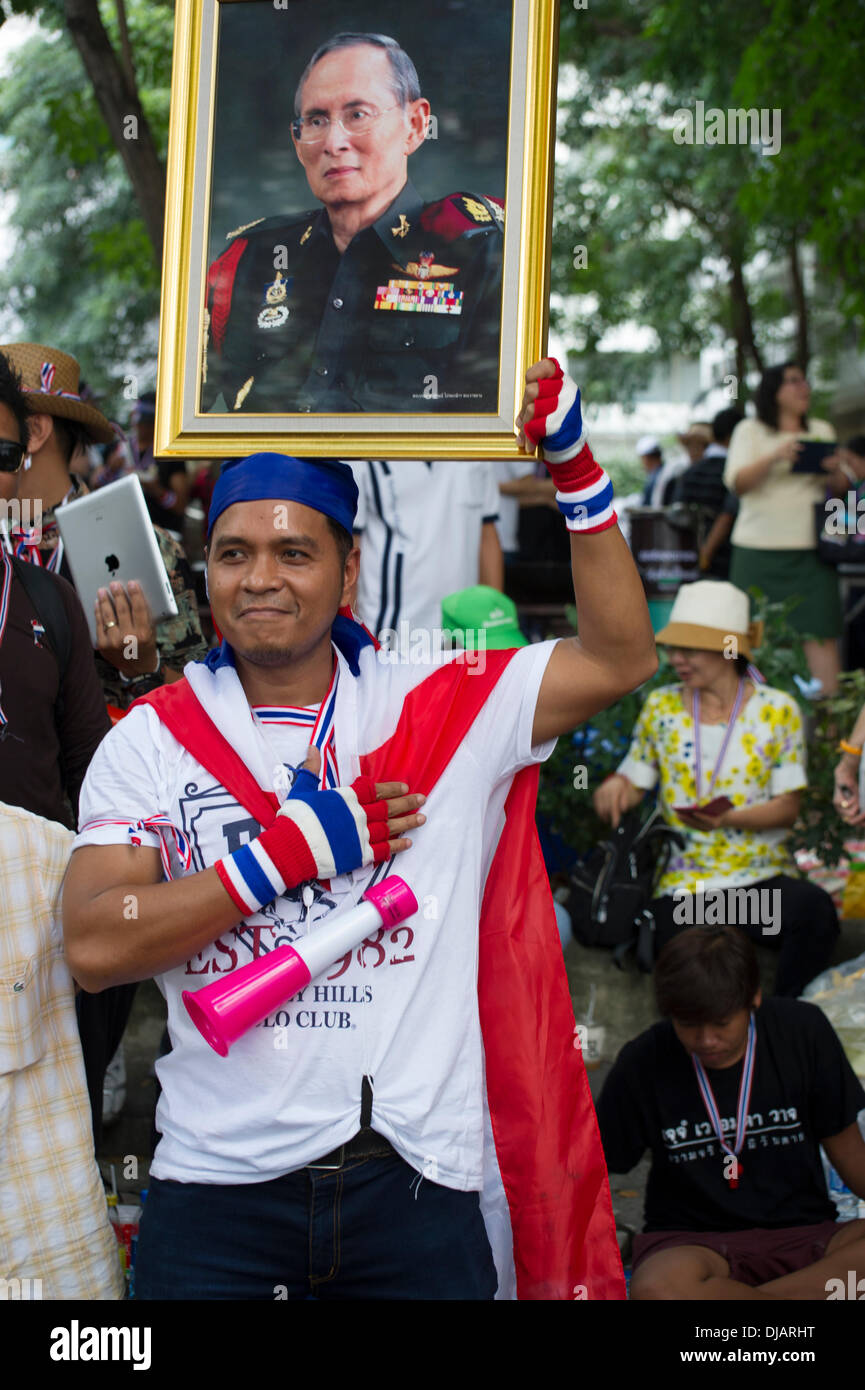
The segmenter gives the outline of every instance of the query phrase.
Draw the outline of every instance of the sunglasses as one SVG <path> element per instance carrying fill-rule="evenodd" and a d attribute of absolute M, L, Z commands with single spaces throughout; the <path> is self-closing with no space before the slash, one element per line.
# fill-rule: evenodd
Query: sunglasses
<path fill-rule="evenodd" d="M 17 472 L 20 468 L 26 453 L 26 447 L 20 443 L 8 440 L 0 440 L 0 472 Z"/>

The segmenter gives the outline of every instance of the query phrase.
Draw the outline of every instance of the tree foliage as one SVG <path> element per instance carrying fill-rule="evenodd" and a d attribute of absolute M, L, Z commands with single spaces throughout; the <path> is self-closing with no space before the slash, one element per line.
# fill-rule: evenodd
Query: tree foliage
<path fill-rule="evenodd" d="M 860 98 L 865 6 L 828 0 L 609 0 L 582 8 L 562 3 L 560 120 L 553 248 L 554 315 L 592 385 L 592 401 L 631 402 L 658 361 L 715 343 L 726 347 L 743 396 L 746 378 L 769 359 L 792 352 L 805 362 L 816 348 L 825 374 L 836 346 L 860 332 L 865 311 L 865 107 Z M 167 137 L 173 10 L 169 0 L 0 0 L 0 21 L 11 12 L 37 17 L 44 32 L 20 50 L 0 92 L 0 190 L 16 194 L 17 249 L 1 277 L 7 318 L 31 338 L 71 340 L 101 381 L 152 356 L 162 215 L 162 167 Z M 699 99 L 708 107 L 781 110 L 782 145 L 774 157 L 737 144 L 677 145 L 671 128 L 674 111 L 693 108 Z M 600 351 L 612 332 L 636 323 L 651 330 L 652 350 L 626 337 L 620 351 Z M 120 124 L 127 109 L 141 112 L 141 139 L 126 141 Z M 811 253 L 817 257 L 817 280 L 809 282 Z"/>
<path fill-rule="evenodd" d="M 558 325 L 571 339 L 595 400 L 631 401 L 635 388 L 646 384 L 655 362 L 675 352 L 690 354 L 711 343 L 729 346 L 731 368 L 744 388 L 746 375 L 790 350 L 807 363 L 816 340 L 827 362 L 845 334 L 838 306 L 854 319 L 862 316 L 861 223 L 847 223 L 842 208 L 861 217 L 861 142 L 851 163 L 848 193 L 836 193 L 855 130 L 845 137 L 837 114 L 845 108 L 843 80 L 852 83 L 847 45 L 861 57 L 862 9 L 784 0 L 667 0 L 609 0 L 601 7 L 563 8 L 561 55 L 564 76 L 555 208 L 553 285 L 573 299 L 558 310 Z M 749 145 L 676 143 L 674 113 L 694 109 L 699 99 L 706 109 L 780 109 L 782 145 L 774 156 Z M 611 353 L 598 350 L 605 335 L 633 322 L 653 329 L 654 350 Z M 797 104 L 797 75 L 808 59 L 807 118 Z M 846 51 L 841 81 L 825 49 L 836 45 Z M 806 53 L 822 24 L 822 70 Z M 807 283 L 810 247 L 820 256 L 816 291 Z M 836 142 L 822 170 L 819 153 L 827 140 Z M 579 245 L 586 246 L 585 266 L 574 265 Z"/>
<path fill-rule="evenodd" d="M 785 117 L 784 162 L 768 164 L 743 197 L 743 208 L 755 219 L 767 217 L 777 224 L 786 221 L 815 244 L 823 272 L 841 285 L 843 313 L 861 323 L 865 316 L 865 103 L 862 98 L 862 71 L 865 60 L 865 6 L 859 3 L 838 5 L 836 0 L 778 0 L 760 34 L 744 53 L 735 89 L 744 104 L 760 102 L 762 93 L 771 90 Z"/>
<path fill-rule="evenodd" d="M 0 273 L 3 335 L 49 343 L 70 351 L 81 360 L 86 376 L 110 409 L 117 410 L 123 377 L 153 363 L 159 302 L 160 267 L 126 168 L 82 69 L 81 59 L 66 30 L 64 5 L 53 1 L 36 7 L 41 30 L 15 51 L 0 87 L 0 191 L 12 195 L 10 221 L 16 244 Z M 173 14 L 170 7 L 145 0 L 131 0 L 127 12 L 140 98 L 162 154 L 167 142 Z M 116 11 L 106 6 L 105 26 L 118 42 Z"/>

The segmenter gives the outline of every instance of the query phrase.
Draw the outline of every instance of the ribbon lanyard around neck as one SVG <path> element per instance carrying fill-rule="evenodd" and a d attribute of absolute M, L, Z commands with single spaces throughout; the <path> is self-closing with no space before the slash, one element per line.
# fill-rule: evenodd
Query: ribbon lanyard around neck
<path fill-rule="evenodd" d="M 63 560 L 64 548 L 62 538 L 58 536 L 56 544 L 48 559 L 47 564 L 43 563 L 38 543 L 35 537 L 41 533 L 35 528 L 29 532 L 18 528 L 14 534 L 16 542 L 15 549 L 15 556 L 44 568 L 53 573 L 58 573 Z"/>
<path fill-rule="evenodd" d="M 339 677 L 339 662 L 334 654 L 332 675 L 327 692 L 312 722 L 310 732 L 310 744 L 318 747 L 321 757 L 319 784 L 321 790 L 335 789 L 340 784 L 335 739 L 335 718 Z M 301 722 L 309 728 L 309 721 L 312 717 L 311 712 L 305 709 L 297 709 L 296 713 L 299 719 L 294 722 Z M 270 740 L 266 727 L 260 718 L 256 717 L 255 722 L 266 744 L 270 745 Z"/>
<path fill-rule="evenodd" d="M 749 1022 L 749 1028 L 737 1106 L 735 1146 L 731 1150 L 723 1136 L 721 1120 L 712 1090 L 704 1069 L 698 1058 L 692 1054 L 692 1059 L 705 1108 L 714 1130 L 724 1152 L 732 1157 L 738 1156 L 744 1144 L 747 1118 L 752 1086 L 756 1043 L 756 1030 L 754 1014 L 751 1010 Z"/>
<path fill-rule="evenodd" d="M 57 534 L 56 543 L 48 558 L 47 563 L 43 561 L 39 547 L 39 541 L 44 539 L 48 533 L 57 530 L 56 521 L 52 519 L 45 524 L 28 529 L 19 525 L 13 528 L 14 550 L 16 557 L 45 568 L 51 573 L 59 573 L 64 555 L 64 544 L 61 536 Z M 74 481 L 62 499 L 54 508 L 54 512 L 78 495 L 81 487 Z"/>
<path fill-rule="evenodd" d="M 743 705 L 745 693 L 745 681 L 740 676 L 735 701 L 727 725 L 723 741 L 710 778 L 708 794 L 711 794 L 727 753 L 737 719 Z M 696 801 L 698 805 L 701 799 L 702 765 L 700 734 L 700 709 L 699 690 L 694 690 L 692 694 L 692 717 L 694 729 Z"/>
<path fill-rule="evenodd" d="M 334 657 L 333 671 L 330 685 L 321 705 L 313 728 L 311 740 L 319 750 L 321 755 L 321 768 L 320 777 L 322 790 L 332 789 L 338 786 L 338 772 L 335 743 L 335 718 L 339 673 L 339 661 Z"/>

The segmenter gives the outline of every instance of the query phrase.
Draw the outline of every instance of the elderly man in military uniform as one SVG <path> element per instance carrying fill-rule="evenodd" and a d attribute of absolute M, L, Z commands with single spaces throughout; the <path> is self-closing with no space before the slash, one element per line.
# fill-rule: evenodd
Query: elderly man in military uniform
<path fill-rule="evenodd" d="M 413 63 L 393 39 L 377 34 L 339 34 L 317 49 L 298 85 L 292 131 L 295 149 L 321 209 L 290 218 L 267 218 L 237 229 L 208 273 L 202 409 L 281 414 L 299 412 L 497 412 L 504 210 L 499 199 L 462 191 L 427 204 L 407 178 L 408 157 L 425 142 L 430 115 Z"/>

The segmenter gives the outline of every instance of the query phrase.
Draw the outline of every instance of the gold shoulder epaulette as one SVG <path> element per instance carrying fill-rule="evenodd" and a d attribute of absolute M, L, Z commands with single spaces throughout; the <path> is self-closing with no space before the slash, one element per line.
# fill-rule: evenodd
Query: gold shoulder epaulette
<path fill-rule="evenodd" d="M 259 218 L 252 222 L 241 226 L 226 234 L 226 240 L 230 240 L 257 225 L 265 220 L 264 218 Z"/>

